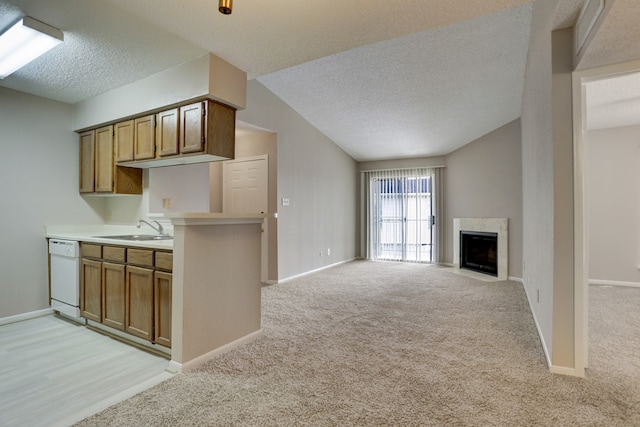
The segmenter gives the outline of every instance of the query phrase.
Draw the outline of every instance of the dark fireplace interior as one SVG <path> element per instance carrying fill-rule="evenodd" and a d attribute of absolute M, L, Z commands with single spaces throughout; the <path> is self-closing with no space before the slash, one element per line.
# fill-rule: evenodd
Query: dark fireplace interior
<path fill-rule="evenodd" d="M 498 276 L 497 252 L 498 248 L 497 240 L 498 234 L 489 232 L 460 231 L 460 268 L 463 268 L 495 276 Z"/>

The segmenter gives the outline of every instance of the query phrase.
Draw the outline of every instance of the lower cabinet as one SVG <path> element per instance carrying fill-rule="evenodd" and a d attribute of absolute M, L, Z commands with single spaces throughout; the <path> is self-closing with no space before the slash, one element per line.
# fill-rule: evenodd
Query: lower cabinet
<path fill-rule="evenodd" d="M 98 322 L 102 322 L 102 262 L 90 259 L 82 258 L 81 263 L 81 315 L 86 318 Z"/>
<path fill-rule="evenodd" d="M 154 300 L 153 296 L 154 292 L 154 272 L 152 269 L 144 268 L 128 265 L 126 268 L 127 311 L 126 320 L 126 331 L 131 334 L 150 341 L 153 341 L 153 308 Z"/>
<path fill-rule="evenodd" d="M 103 287 L 102 310 L 103 316 L 102 323 L 113 328 L 120 330 L 125 330 L 125 306 L 126 302 L 125 293 L 125 265 L 108 262 L 102 262 L 102 279 Z"/>
<path fill-rule="evenodd" d="M 171 347 L 172 301 L 172 273 L 160 271 L 154 271 L 154 341 L 159 344 L 167 347 Z"/>
<path fill-rule="evenodd" d="M 172 262 L 173 258 L 171 252 L 149 249 L 103 245 L 82 242 L 81 247 L 81 315 L 88 319 L 166 347 L 171 347 Z"/>

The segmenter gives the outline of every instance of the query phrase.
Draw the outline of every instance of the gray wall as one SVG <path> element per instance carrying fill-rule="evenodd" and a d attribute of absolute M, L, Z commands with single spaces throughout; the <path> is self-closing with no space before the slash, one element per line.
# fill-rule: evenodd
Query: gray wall
<path fill-rule="evenodd" d="M 521 137 L 520 120 L 516 120 L 476 140 L 447 155 L 444 182 L 445 197 L 444 204 L 445 219 L 447 227 L 446 237 L 446 262 L 453 263 L 453 241 L 452 228 L 453 218 L 509 218 L 509 277 L 522 278 L 522 176 Z"/>
<path fill-rule="evenodd" d="M 356 240 L 357 167 L 355 161 L 296 112 L 257 81 L 249 80 L 247 91 L 247 109 L 238 113 L 237 118 L 242 121 L 277 133 L 277 159 L 278 163 L 277 182 L 278 202 L 287 197 L 290 202 L 289 207 L 278 203 L 278 279 L 283 280 L 339 262 L 355 258 Z M 331 255 L 327 255 L 327 249 L 331 249 Z"/>
<path fill-rule="evenodd" d="M 106 201 L 101 198 L 81 197 L 78 192 L 78 136 L 71 130 L 72 106 L 0 87 L 0 145 L 2 152 L 0 156 L 0 176 L 3 183 L 0 190 L 3 208 L 0 213 L 0 233 L 5 247 L 0 258 L 0 318 L 48 308 L 48 271 L 45 226 L 55 224 L 104 224 L 106 212 Z"/>
<path fill-rule="evenodd" d="M 638 268 L 640 261 L 640 199 L 640 151 L 637 144 L 640 139 L 640 126 L 629 126 L 618 128 L 591 130 L 586 133 L 585 138 L 587 146 L 586 173 L 588 246 L 589 250 L 589 280 L 633 283 L 640 286 L 640 272 Z"/>
<path fill-rule="evenodd" d="M 565 30 L 551 37 L 556 13 L 559 3 L 553 0 L 538 0 L 534 5 L 530 41 L 526 68 L 521 121 L 522 132 L 523 184 L 523 282 L 541 337 L 543 346 L 554 372 L 570 373 L 575 364 L 574 354 L 573 283 L 572 275 L 573 263 L 573 218 L 572 205 L 573 201 L 571 141 L 572 112 L 571 107 L 571 30 Z"/>
<path fill-rule="evenodd" d="M 445 166 L 443 175 L 444 183 L 444 220 L 439 223 L 444 224 L 444 262 L 453 263 L 453 218 L 468 217 L 492 217 L 509 218 L 509 275 L 520 279 L 522 272 L 522 227 L 521 140 L 520 120 L 515 120 L 445 156 L 365 162 L 358 163 L 358 171 L 384 169 Z"/>

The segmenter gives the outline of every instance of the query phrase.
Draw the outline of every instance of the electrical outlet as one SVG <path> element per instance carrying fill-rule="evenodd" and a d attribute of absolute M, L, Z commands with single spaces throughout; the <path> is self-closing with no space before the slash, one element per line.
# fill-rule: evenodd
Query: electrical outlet
<path fill-rule="evenodd" d="M 289 206 L 290 202 L 289 198 L 282 198 L 282 206 Z"/>
<path fill-rule="evenodd" d="M 327 251 L 327 256 L 330 256 L 330 248 L 328 248 Z"/>
<path fill-rule="evenodd" d="M 171 199 L 169 198 L 163 198 L 163 208 L 168 209 L 172 208 L 171 207 Z"/>

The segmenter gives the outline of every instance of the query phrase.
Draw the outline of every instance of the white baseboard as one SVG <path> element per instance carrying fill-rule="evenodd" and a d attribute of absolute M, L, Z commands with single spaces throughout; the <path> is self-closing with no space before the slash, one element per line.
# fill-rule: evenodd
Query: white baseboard
<path fill-rule="evenodd" d="M 617 281 L 605 280 L 593 279 L 589 279 L 588 282 L 589 285 L 595 285 L 614 286 L 633 287 L 640 288 L 640 283 L 636 282 Z"/>
<path fill-rule="evenodd" d="M 175 373 L 187 372 L 218 356 L 239 346 L 247 343 L 258 337 L 262 332 L 261 328 L 258 330 L 227 344 L 213 350 L 187 362 L 182 364 L 171 359 L 168 369 L 167 367 L 168 372 Z"/>
<path fill-rule="evenodd" d="M 508 280 L 517 282 L 524 283 L 522 278 L 511 276 L 510 277 L 509 275 Z"/>
<path fill-rule="evenodd" d="M 541 344 L 543 348 L 544 355 L 550 370 L 550 372 L 553 366 L 551 362 L 550 354 L 548 348 L 541 330 L 541 328 L 532 305 L 532 301 L 528 293 L 527 294 L 527 289 L 525 285 L 523 280 L 519 283 L 522 283 L 527 299 L 534 322 Z"/>
<path fill-rule="evenodd" d="M 556 374 L 570 376 L 578 376 L 576 371 L 575 368 L 564 367 L 552 365 L 549 366 L 550 371 L 552 374 Z"/>
<path fill-rule="evenodd" d="M 24 313 L 17 315 L 0 318 L 0 325 L 4 325 L 18 322 L 35 318 L 49 315 L 54 313 L 54 309 L 50 308 L 45 309 Z"/>
<path fill-rule="evenodd" d="M 282 279 L 280 279 L 276 282 L 279 284 L 283 283 L 299 278 L 327 269 L 343 264 L 354 261 L 357 258 L 353 258 L 341 261 L 316 269 L 308 271 L 307 272 L 292 276 Z"/>

